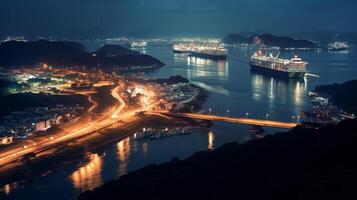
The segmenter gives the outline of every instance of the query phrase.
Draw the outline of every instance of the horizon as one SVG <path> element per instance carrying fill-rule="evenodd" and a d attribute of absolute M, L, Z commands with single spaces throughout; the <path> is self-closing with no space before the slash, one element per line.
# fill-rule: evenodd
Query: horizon
<path fill-rule="evenodd" d="M 246 37 L 251 37 L 257 35 L 262 35 L 267 34 L 272 35 L 278 37 L 289 37 L 297 39 L 302 39 L 311 40 L 312 38 L 325 36 L 332 37 L 353 37 L 357 35 L 357 31 L 349 32 L 342 32 L 325 30 L 317 31 L 300 31 L 288 33 L 277 33 L 266 31 L 258 30 L 260 31 L 245 31 L 231 32 L 222 34 L 212 35 L 207 35 L 203 34 L 199 35 L 189 34 L 185 35 L 181 34 L 173 35 L 155 35 L 157 34 L 143 36 L 129 35 L 111 35 L 91 37 L 79 37 L 75 36 L 69 37 L 64 36 L 44 35 L 34 35 L 12 34 L 4 34 L 0 33 L 0 41 L 9 38 L 15 38 L 22 37 L 28 41 L 48 40 L 59 41 L 71 41 L 94 40 L 117 39 L 121 38 L 130 39 L 163 39 L 167 40 L 178 39 L 199 39 L 197 38 L 206 39 L 222 39 L 227 36 L 231 34 L 235 34 L 240 35 Z"/>
<path fill-rule="evenodd" d="M 357 32 L 357 25 L 349 20 L 357 17 L 354 11 L 357 5 L 356 1 L 349 0 L 342 2 L 335 0 L 322 0 L 306 1 L 297 4 L 290 0 L 286 1 L 278 0 L 265 1 L 259 0 L 250 1 L 246 0 L 239 1 L 227 0 L 219 3 L 211 0 L 182 0 L 178 1 L 168 0 L 157 0 L 148 2 L 143 0 L 136 0 L 132 1 L 122 0 L 88 1 L 78 0 L 72 1 L 64 0 L 36 0 L 29 2 L 22 0 L 5 0 L 0 2 L 1 8 L 0 17 L 1 35 L 22 35 L 28 37 L 43 37 L 87 39 L 92 38 L 105 38 L 118 36 L 133 37 L 183 37 L 199 35 L 205 37 L 222 37 L 230 33 L 253 32 L 264 32 L 276 35 L 287 35 L 302 32 L 335 32 L 340 33 Z M 12 11 L 15 6 L 18 12 Z"/>

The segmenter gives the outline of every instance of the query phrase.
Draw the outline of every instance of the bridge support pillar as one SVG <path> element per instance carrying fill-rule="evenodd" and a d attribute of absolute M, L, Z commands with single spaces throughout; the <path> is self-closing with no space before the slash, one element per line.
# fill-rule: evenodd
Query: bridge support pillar
<path fill-rule="evenodd" d="M 252 125 L 251 128 L 250 127 L 248 131 L 256 134 L 260 134 L 264 132 L 264 130 L 262 126 L 254 125 Z"/>

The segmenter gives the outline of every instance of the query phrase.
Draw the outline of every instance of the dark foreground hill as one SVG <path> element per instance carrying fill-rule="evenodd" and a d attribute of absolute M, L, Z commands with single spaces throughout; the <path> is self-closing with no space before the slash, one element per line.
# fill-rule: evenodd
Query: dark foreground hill
<path fill-rule="evenodd" d="M 77 198 L 80 200 L 111 199 L 235 199 L 264 200 L 268 199 L 311 200 L 325 200 L 357 199 L 357 175 L 355 158 L 357 150 L 357 120 L 343 121 L 337 125 L 329 125 L 318 130 L 298 127 L 286 133 L 280 133 L 258 140 L 239 145 L 235 143 L 227 144 L 213 151 L 200 152 L 185 160 L 174 159 L 170 162 L 158 165 L 150 165 L 144 168 L 124 176 L 118 180 L 106 183 L 101 188 L 83 193 Z"/>
<path fill-rule="evenodd" d="M 284 49 L 289 48 L 316 48 L 317 46 L 313 42 L 306 40 L 290 38 L 291 37 L 280 37 L 269 34 L 255 35 L 251 37 L 247 37 L 237 34 L 231 34 L 226 36 L 223 40 L 224 43 L 229 44 L 243 44 L 241 43 L 249 44 L 253 44 L 254 42 L 254 38 L 255 36 L 259 37 L 264 45 L 269 46 L 276 46 Z"/>
<path fill-rule="evenodd" d="M 133 66 L 160 66 L 164 65 L 159 60 L 148 55 L 140 54 L 122 47 L 114 45 L 104 46 L 97 51 L 99 52 L 86 52 L 84 47 L 80 43 L 65 41 L 54 41 L 38 40 L 40 41 L 28 42 L 11 41 L 0 44 L 0 67 L 14 67 L 33 66 L 43 62 L 53 66 L 87 66 L 92 67 L 103 66 L 106 68 L 116 67 L 114 68 L 127 68 Z"/>

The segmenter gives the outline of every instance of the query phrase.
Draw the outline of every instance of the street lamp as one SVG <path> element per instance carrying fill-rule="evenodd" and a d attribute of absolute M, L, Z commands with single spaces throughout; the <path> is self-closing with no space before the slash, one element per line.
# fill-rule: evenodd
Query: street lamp
<path fill-rule="evenodd" d="M 297 122 L 299 125 L 300 121 L 300 117 L 302 116 L 298 115 L 297 118 Z"/>
<path fill-rule="evenodd" d="M 193 113 L 193 106 L 191 106 L 191 113 Z"/>
<path fill-rule="evenodd" d="M 229 116 L 230 112 L 229 108 L 227 111 L 227 115 Z"/>
<path fill-rule="evenodd" d="M 266 120 L 268 120 L 269 116 L 269 114 L 266 114 Z"/>
<path fill-rule="evenodd" d="M 247 111 L 246 116 L 247 119 L 249 115 L 249 114 Z"/>
<path fill-rule="evenodd" d="M 292 122 L 295 122 L 295 116 L 292 116 Z"/>
<path fill-rule="evenodd" d="M 213 109 L 209 108 L 209 115 L 211 115 L 212 110 Z"/>

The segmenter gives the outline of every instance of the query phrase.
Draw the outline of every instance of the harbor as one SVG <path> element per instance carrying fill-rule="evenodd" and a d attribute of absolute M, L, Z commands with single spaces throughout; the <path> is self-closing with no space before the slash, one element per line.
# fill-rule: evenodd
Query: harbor
<path fill-rule="evenodd" d="M 343 82 L 347 79 L 353 79 L 357 73 L 356 69 L 351 67 L 357 60 L 349 55 L 355 55 L 356 51 L 352 50 L 347 54 L 336 54 L 326 51 L 321 52 L 313 51 L 305 51 L 299 52 L 299 56 L 309 62 L 308 69 L 310 73 L 317 74 L 321 77 L 307 77 L 300 80 L 294 79 L 287 79 L 251 72 L 249 62 L 244 63 L 232 58 L 249 61 L 250 57 L 254 52 L 238 47 L 229 47 L 227 60 L 222 62 L 208 59 L 190 59 L 185 56 L 178 56 L 172 52 L 172 45 L 167 44 L 159 46 L 148 46 L 145 51 L 165 62 L 166 66 L 156 71 L 144 73 L 146 76 L 154 78 L 166 78 L 173 75 L 180 75 L 186 77 L 193 83 L 203 88 L 207 91 L 208 98 L 202 105 L 198 112 L 204 112 L 222 116 L 237 117 L 251 117 L 251 118 L 297 122 L 299 116 L 300 121 L 311 122 L 303 117 L 301 111 L 310 111 L 313 107 L 309 96 L 309 91 L 313 91 L 317 86 L 337 82 Z M 35 192 L 37 199 L 56 198 L 69 198 L 92 187 L 96 187 L 105 182 L 152 163 L 161 163 L 171 159 L 174 155 L 183 159 L 198 151 L 216 148 L 232 140 L 240 142 L 240 143 L 272 134 L 282 130 L 274 128 L 264 128 L 264 133 L 256 134 L 252 127 L 247 125 L 229 124 L 221 122 L 215 122 L 208 128 L 187 130 L 184 134 L 169 128 L 166 133 L 165 128 L 159 129 L 149 126 L 142 127 L 154 130 L 151 134 L 158 133 L 157 137 L 134 140 L 133 135 L 129 139 L 119 140 L 103 148 L 92 150 L 89 156 L 84 155 L 80 162 L 76 162 L 52 171 L 29 185 L 25 183 L 10 183 L 1 189 L 8 192 L 15 199 L 21 199 Z M 96 163 L 96 168 L 79 176 L 77 170 L 85 169 L 92 163 Z M 180 89 L 171 96 L 184 101 L 185 97 L 180 97 Z M 59 183 L 64 184 L 67 189 L 56 192 Z M 282 52 L 281 57 L 286 58 L 291 57 L 291 52 Z M 141 133 L 143 129 L 131 131 L 131 134 Z M 53 192 L 44 192 L 42 188 Z M 194 88 L 191 93 L 186 93 L 191 95 L 195 92 Z M 185 92 L 187 87 L 181 87 Z"/>

